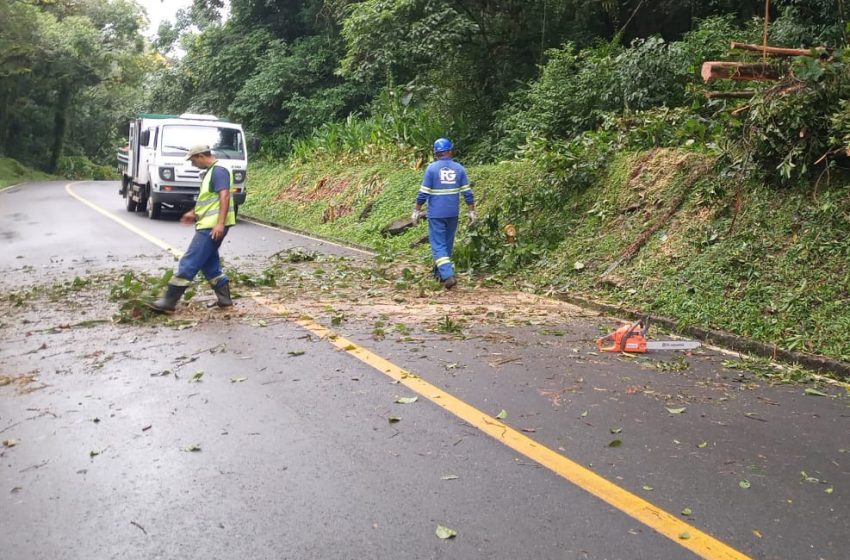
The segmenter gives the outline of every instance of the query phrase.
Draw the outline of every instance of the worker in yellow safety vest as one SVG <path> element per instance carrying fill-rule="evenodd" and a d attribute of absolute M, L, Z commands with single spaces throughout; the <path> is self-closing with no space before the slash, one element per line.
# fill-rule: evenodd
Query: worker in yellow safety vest
<path fill-rule="evenodd" d="M 178 302 L 199 271 L 201 271 L 213 289 L 217 297 L 217 305 L 222 308 L 232 307 L 233 303 L 231 297 L 228 277 L 222 272 L 219 253 L 219 249 L 230 227 L 236 223 L 235 213 L 230 194 L 230 190 L 233 180 L 231 171 L 217 162 L 208 145 L 195 145 L 190 148 L 186 158 L 195 166 L 205 171 L 195 206 L 181 217 L 181 224 L 195 224 L 195 234 L 187 250 L 179 262 L 177 272 L 168 283 L 166 293 L 148 305 L 157 312 L 170 313 L 175 311 Z"/>

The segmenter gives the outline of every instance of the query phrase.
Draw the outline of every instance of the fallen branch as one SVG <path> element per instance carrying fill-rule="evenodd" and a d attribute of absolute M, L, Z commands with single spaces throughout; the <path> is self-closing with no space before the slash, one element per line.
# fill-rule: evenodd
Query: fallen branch
<path fill-rule="evenodd" d="M 709 99 L 724 98 L 750 98 L 754 96 L 757 92 L 754 90 L 743 90 L 739 91 L 711 91 L 705 92 L 705 97 Z"/>
<path fill-rule="evenodd" d="M 743 113 L 747 111 L 751 108 L 751 105 L 745 105 L 734 110 L 730 112 L 731 116 L 732 116 L 736 117 Z"/>
<path fill-rule="evenodd" d="M 821 56 L 825 54 L 827 50 L 822 47 L 807 49 L 803 49 L 779 47 L 774 47 L 751 44 L 735 42 L 733 41 L 730 48 L 734 50 L 743 50 L 755 52 L 772 56 Z"/>
<path fill-rule="evenodd" d="M 615 261 L 600 275 L 599 280 L 603 279 L 621 265 L 630 260 L 662 226 L 667 225 L 670 218 L 674 215 L 685 200 L 687 188 L 683 190 L 673 201 L 665 214 L 651 226 L 642 232 L 634 242 L 623 252 L 619 258 Z"/>

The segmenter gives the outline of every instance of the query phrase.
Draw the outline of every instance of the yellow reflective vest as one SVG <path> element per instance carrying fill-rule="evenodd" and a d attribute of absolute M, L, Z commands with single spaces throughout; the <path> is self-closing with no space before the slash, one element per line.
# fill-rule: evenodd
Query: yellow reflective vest
<path fill-rule="evenodd" d="M 196 225 L 196 230 L 207 229 L 211 229 L 217 224 L 220 207 L 219 194 L 211 189 L 211 184 L 214 168 L 218 163 L 217 159 L 207 170 L 202 182 L 198 198 L 195 205 Z M 230 226 L 235 225 L 236 220 L 233 202 L 231 199 L 225 221 L 225 226 Z M 231 170 L 227 169 L 229 176 L 229 181 L 228 190 L 233 184 L 233 175 Z"/>

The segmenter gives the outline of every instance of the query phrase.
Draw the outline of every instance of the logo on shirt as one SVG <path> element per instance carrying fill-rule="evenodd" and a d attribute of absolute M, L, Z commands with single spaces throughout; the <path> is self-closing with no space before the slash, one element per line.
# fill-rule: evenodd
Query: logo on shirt
<path fill-rule="evenodd" d="M 439 173 L 440 177 L 440 182 L 444 184 L 452 184 L 456 181 L 457 175 L 456 171 L 449 167 L 445 167 L 440 169 Z"/>

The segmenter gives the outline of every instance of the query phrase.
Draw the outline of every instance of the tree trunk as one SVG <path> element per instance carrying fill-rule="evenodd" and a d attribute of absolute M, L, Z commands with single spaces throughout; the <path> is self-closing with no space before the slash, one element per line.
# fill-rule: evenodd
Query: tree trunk
<path fill-rule="evenodd" d="M 47 168 L 48 172 L 53 173 L 57 170 L 59 161 L 63 151 L 68 119 L 68 111 L 72 95 L 70 87 L 66 84 L 62 84 L 58 92 L 54 118 L 53 141 L 50 157 Z"/>
<path fill-rule="evenodd" d="M 0 155 L 5 155 L 7 153 L 8 127 L 9 129 L 8 118 L 9 113 L 8 108 L 10 95 L 7 89 L 3 88 L 0 91 Z"/>
<path fill-rule="evenodd" d="M 781 75 L 779 69 L 773 65 L 760 63 L 749 63 L 718 61 L 711 61 L 703 63 L 701 74 L 704 81 L 707 82 L 720 79 L 728 79 L 738 81 L 774 81 L 779 79 Z"/>

